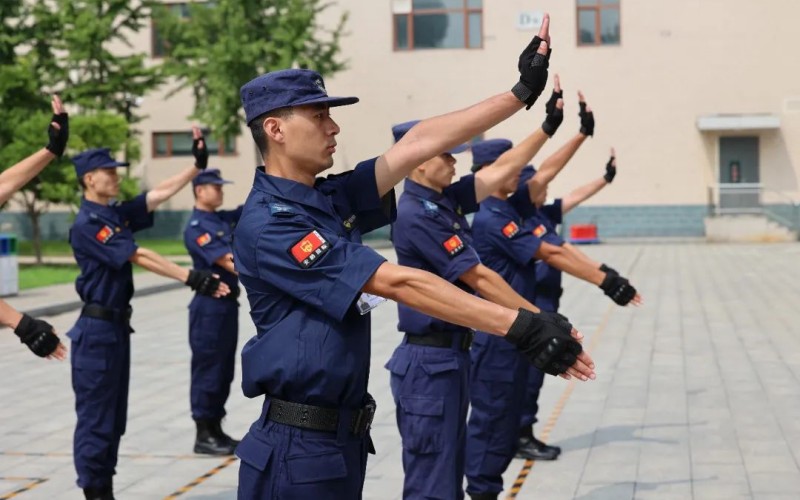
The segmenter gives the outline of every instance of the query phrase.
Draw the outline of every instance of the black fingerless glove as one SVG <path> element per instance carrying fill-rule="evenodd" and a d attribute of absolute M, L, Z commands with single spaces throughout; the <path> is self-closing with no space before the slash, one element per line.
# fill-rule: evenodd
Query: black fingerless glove
<path fill-rule="evenodd" d="M 193 139 L 192 148 L 192 153 L 195 159 L 195 167 L 201 170 L 205 170 L 208 165 L 208 161 L 209 157 L 207 145 L 204 136 L 197 139 Z M 200 147 L 200 142 L 203 141 L 203 148 Z"/>
<path fill-rule="evenodd" d="M 69 135 L 69 121 L 67 113 L 62 113 L 58 114 L 53 114 L 48 130 L 49 141 L 46 147 L 46 149 L 58 157 L 61 157 L 65 151 Z M 53 125 L 53 121 L 60 126 L 58 128 Z"/>
<path fill-rule="evenodd" d="M 26 344 L 33 353 L 40 357 L 45 357 L 53 353 L 60 343 L 59 338 L 55 335 L 52 325 L 42 320 L 35 319 L 24 313 L 19 323 L 14 332 L 20 339 L 22 343 Z"/>
<path fill-rule="evenodd" d="M 220 278 L 214 276 L 212 272 L 207 270 L 189 270 L 189 276 L 185 284 L 198 293 L 202 295 L 211 296 L 217 291 L 221 282 Z"/>
<path fill-rule="evenodd" d="M 635 296 L 637 292 L 635 288 L 631 285 L 627 279 L 617 274 L 607 273 L 605 278 L 601 284 L 600 287 L 604 292 L 606 296 L 610 297 L 616 304 L 623 306 L 628 304 Z"/>
<path fill-rule="evenodd" d="M 599 269 L 603 272 L 607 274 L 610 274 L 619 276 L 619 272 L 617 271 L 613 268 L 603 263 L 601 265 Z"/>
<path fill-rule="evenodd" d="M 557 106 L 557 100 L 563 98 L 563 90 L 558 92 L 554 91 L 545 106 L 546 112 L 546 118 L 542 125 L 543 130 L 550 138 L 554 135 L 564 119 L 563 109 L 559 109 Z"/>
<path fill-rule="evenodd" d="M 593 136 L 595 124 L 593 113 L 592 111 L 587 111 L 587 104 L 584 102 L 579 102 L 580 111 L 579 112 L 580 122 L 581 124 L 580 133 L 587 136 Z"/>
<path fill-rule="evenodd" d="M 560 314 L 543 312 L 534 313 L 524 309 L 519 309 L 519 314 L 504 338 L 512 344 L 538 368 L 551 375 L 558 375 L 566 372 L 576 361 L 578 356 L 582 351 L 582 345 L 571 336 L 572 326 L 566 318 Z"/>
<path fill-rule="evenodd" d="M 542 92 L 546 84 L 548 76 L 549 59 L 552 51 L 549 48 L 547 55 L 539 54 L 537 51 L 544 39 L 536 36 L 520 55 L 519 60 L 518 67 L 520 74 L 520 80 L 512 89 L 512 93 L 521 101 L 527 105 L 526 109 L 530 109 Z"/>
<path fill-rule="evenodd" d="M 606 172 L 604 178 L 606 182 L 611 183 L 616 175 L 617 170 L 614 162 L 615 158 L 611 157 L 606 165 Z"/>

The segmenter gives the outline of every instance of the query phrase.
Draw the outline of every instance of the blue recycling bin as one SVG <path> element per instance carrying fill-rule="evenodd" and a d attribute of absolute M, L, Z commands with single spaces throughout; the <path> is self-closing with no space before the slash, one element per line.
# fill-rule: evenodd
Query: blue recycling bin
<path fill-rule="evenodd" d="M 17 295 L 19 291 L 19 275 L 18 252 L 18 241 L 16 235 L 10 234 L 0 233 L 0 297 L 4 297 Z"/>

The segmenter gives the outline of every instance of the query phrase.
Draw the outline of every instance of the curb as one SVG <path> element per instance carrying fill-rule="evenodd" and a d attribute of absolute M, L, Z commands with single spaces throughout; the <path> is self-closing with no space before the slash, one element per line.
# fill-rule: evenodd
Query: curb
<path fill-rule="evenodd" d="M 54 316 L 80 309 L 83 305 L 83 301 L 78 300 L 65 302 L 27 310 L 23 312 L 33 317 L 43 317 Z M 173 290 L 185 287 L 184 283 L 174 282 L 161 284 L 153 285 L 136 290 L 134 291 L 134 298 L 141 297 Z"/>

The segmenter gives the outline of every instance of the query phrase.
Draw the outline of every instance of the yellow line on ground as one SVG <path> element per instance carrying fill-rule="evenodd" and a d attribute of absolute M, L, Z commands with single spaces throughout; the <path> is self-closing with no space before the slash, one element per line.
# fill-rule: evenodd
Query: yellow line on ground
<path fill-rule="evenodd" d="M 575 387 L 576 382 L 574 378 L 569 382 L 555 406 L 548 419 L 540 435 L 543 441 L 547 441 Z M 513 485 L 510 489 L 506 498 L 508 500 L 516 499 L 535 462 L 534 460 L 526 460 Z M 593 335 L 589 345 L 586 349 L 589 353 L 593 352 L 608 323 L 610 317 L 616 306 L 612 304 L 609 307 L 601 323 Z"/>
<path fill-rule="evenodd" d="M 197 486 L 216 474 L 236 461 L 238 457 L 232 456 L 224 460 L 222 463 L 183 486 L 164 498 L 164 500 L 173 500 Z"/>
<path fill-rule="evenodd" d="M 0 496 L 0 500 L 4 500 L 11 499 L 21 494 L 31 490 L 40 484 L 48 480 L 44 478 L 16 477 L 0 477 L 0 480 L 13 481 L 31 481 L 22 487 L 16 490 Z"/>

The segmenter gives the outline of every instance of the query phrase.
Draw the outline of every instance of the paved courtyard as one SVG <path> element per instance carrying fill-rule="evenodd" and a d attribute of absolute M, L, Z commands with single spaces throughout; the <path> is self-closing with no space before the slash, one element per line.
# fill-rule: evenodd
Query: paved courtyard
<path fill-rule="evenodd" d="M 567 279 L 563 311 L 583 333 L 597 365 L 598 380 L 577 385 L 551 377 L 544 386 L 537 434 L 565 449 L 559 461 L 532 464 L 515 498 L 562 499 L 799 499 L 800 491 L 800 245 L 709 245 L 697 243 L 649 243 L 640 245 L 614 244 L 584 247 L 587 253 L 627 274 L 646 299 L 643 308 L 618 308 L 595 287 Z M 189 291 L 183 288 L 135 298 L 132 379 L 128 428 L 115 481 L 116 497 L 122 500 L 177 498 L 219 500 L 236 497 L 238 461 L 192 455 L 194 427 L 188 409 L 189 358 L 187 330 Z M 80 499 L 71 459 L 71 444 L 75 418 L 68 363 L 46 362 L 34 358 L 7 329 L 0 337 L 0 499 Z M 402 494 L 402 467 L 388 374 L 383 365 L 400 339 L 396 331 L 396 307 L 388 302 L 374 312 L 372 392 L 380 407 L 372 430 L 378 454 L 370 459 L 365 490 L 366 499 L 397 499 Z M 224 427 L 232 434 L 243 434 L 260 412 L 260 402 L 242 397 L 237 376 Z M 75 300 L 68 287 L 28 292 L 10 302 L 24 309 L 45 305 L 48 300 Z M 61 333 L 66 331 L 76 319 L 77 310 L 48 318 Z M 253 332 L 246 305 L 241 308 L 240 346 Z M 515 459 L 505 479 L 511 486 L 525 462 Z"/>

